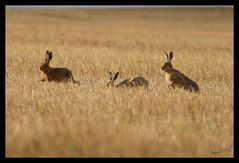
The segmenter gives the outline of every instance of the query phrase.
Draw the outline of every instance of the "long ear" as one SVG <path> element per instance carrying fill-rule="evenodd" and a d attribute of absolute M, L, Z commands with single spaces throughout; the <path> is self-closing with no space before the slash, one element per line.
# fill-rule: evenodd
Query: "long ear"
<path fill-rule="evenodd" d="M 117 72 L 114 77 L 113 81 L 115 81 L 117 78 L 119 74 L 119 72 Z"/>
<path fill-rule="evenodd" d="M 46 54 L 45 63 L 48 63 L 49 65 L 51 58 L 52 60 L 52 52 L 50 52 L 47 50 Z"/>
<path fill-rule="evenodd" d="M 52 52 L 49 52 L 49 62 L 52 58 Z"/>
<path fill-rule="evenodd" d="M 168 55 L 166 52 L 164 52 L 168 61 L 169 58 Z"/>
<path fill-rule="evenodd" d="M 112 79 L 112 74 L 113 73 L 109 72 L 109 77 L 111 81 Z"/>
<path fill-rule="evenodd" d="M 46 52 L 45 63 L 48 63 L 49 62 L 48 57 L 49 51 L 47 50 Z"/>
<path fill-rule="evenodd" d="M 48 61 L 48 58 L 49 50 L 47 50 L 46 53 L 45 63 L 49 62 Z"/>
<path fill-rule="evenodd" d="M 169 60 L 171 61 L 173 57 L 173 51 L 171 51 L 169 55 Z"/>

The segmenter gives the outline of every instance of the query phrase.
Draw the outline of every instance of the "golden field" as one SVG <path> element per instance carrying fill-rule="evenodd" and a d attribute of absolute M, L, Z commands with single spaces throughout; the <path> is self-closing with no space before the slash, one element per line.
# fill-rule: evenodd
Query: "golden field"
<path fill-rule="evenodd" d="M 136 9 L 40 9 L 6 8 L 6 153 L 6 157 L 24 156 L 43 157 L 47 156 L 72 157 L 173 157 L 233 157 L 233 151 L 233 9 L 170 8 Z M 174 51 L 173 66 L 198 83 L 200 88 L 200 94 L 186 92 L 178 89 L 174 90 L 168 88 L 164 76 L 164 72 L 160 70 L 166 58 L 164 52 Z M 82 85 L 39 82 L 39 76 L 40 72 L 39 67 L 44 60 L 46 50 L 53 51 L 52 67 L 67 67 L 72 71 L 74 78 L 80 81 Z M 119 78 L 116 83 L 133 76 L 142 76 L 149 81 L 149 92 L 142 89 L 119 89 L 106 87 L 109 71 L 120 72 Z"/>

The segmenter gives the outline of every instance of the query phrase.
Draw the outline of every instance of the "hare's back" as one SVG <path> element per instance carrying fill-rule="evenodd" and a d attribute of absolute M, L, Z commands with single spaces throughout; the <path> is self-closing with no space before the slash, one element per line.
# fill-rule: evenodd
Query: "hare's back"
<path fill-rule="evenodd" d="M 124 80 L 118 84 L 117 83 L 117 87 L 126 86 L 128 86 L 129 82 L 130 79 L 126 79 Z"/>
<path fill-rule="evenodd" d="M 58 81 L 65 81 L 65 80 L 70 78 L 72 74 L 71 75 L 71 71 L 66 68 L 53 68 L 49 75 L 49 77 L 50 75 L 52 79 Z"/>
<path fill-rule="evenodd" d="M 69 69 L 65 68 L 54 68 L 54 72 L 60 74 L 70 74 L 71 72 Z"/>
<path fill-rule="evenodd" d="M 177 70 L 174 72 L 174 77 L 177 78 L 175 83 L 177 86 L 177 84 L 186 87 L 184 88 L 189 88 L 195 90 L 195 91 L 199 91 L 199 87 L 198 84 L 188 77 L 182 73 Z"/>
<path fill-rule="evenodd" d="M 179 71 L 175 69 L 174 69 L 172 73 L 171 72 L 169 79 L 170 77 L 170 81 L 171 80 L 175 83 L 183 84 L 187 84 L 193 81 L 190 79 L 185 75 Z"/>
<path fill-rule="evenodd" d="M 148 85 L 148 81 L 142 77 L 136 77 L 130 80 L 130 81 L 134 83 L 136 84 L 134 85 Z"/>

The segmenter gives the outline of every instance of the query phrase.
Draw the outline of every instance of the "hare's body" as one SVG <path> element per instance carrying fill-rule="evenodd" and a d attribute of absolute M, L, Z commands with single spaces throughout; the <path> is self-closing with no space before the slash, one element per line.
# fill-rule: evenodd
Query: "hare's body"
<path fill-rule="evenodd" d="M 168 87 L 170 86 L 175 89 L 175 87 L 182 89 L 182 88 L 191 92 L 192 91 L 197 92 L 199 91 L 199 87 L 198 84 L 179 71 L 176 69 L 174 69 L 171 63 L 171 60 L 173 56 L 172 51 L 169 56 L 166 53 L 167 58 L 167 62 L 165 62 L 165 64 L 160 68 L 166 73 L 165 76 L 166 81 L 169 83 Z"/>
<path fill-rule="evenodd" d="M 74 83 L 76 83 L 81 84 L 77 81 L 75 81 L 71 71 L 69 69 L 65 68 L 54 68 L 49 66 L 50 61 L 52 58 L 52 52 L 47 51 L 46 56 L 45 63 L 43 63 L 40 67 L 41 74 L 40 79 L 42 81 L 47 81 L 52 82 L 50 81 L 60 82 L 69 83 L 67 82 L 72 81 Z"/>
<path fill-rule="evenodd" d="M 119 72 L 116 73 L 114 77 L 113 79 L 113 77 L 111 71 L 110 74 L 110 82 L 106 85 L 116 87 L 116 88 L 123 87 L 134 87 L 145 86 L 143 87 L 148 88 L 149 83 L 148 82 L 147 80 L 142 77 L 134 77 L 124 80 L 121 82 L 115 85 L 114 82 L 117 78 L 119 74 Z"/>
<path fill-rule="evenodd" d="M 199 91 L 199 88 L 197 84 L 182 73 L 175 69 L 173 69 L 172 72 L 168 73 L 166 71 L 165 77 L 167 81 L 170 84 L 167 86 L 172 86 L 174 88 L 176 87 L 181 89 L 182 88 L 186 90 L 192 91 L 196 92 Z"/>
<path fill-rule="evenodd" d="M 148 81 L 142 77 L 133 77 L 135 78 L 130 78 L 123 81 L 116 85 L 116 87 L 125 87 L 123 86 L 130 87 L 134 87 L 141 86 L 148 87 Z"/>
<path fill-rule="evenodd" d="M 71 72 L 71 71 L 66 68 L 56 68 L 48 67 L 45 69 L 41 70 L 43 73 L 43 77 L 44 75 L 43 81 L 48 81 L 65 82 L 67 83 L 69 81 L 75 82 L 75 81 Z"/>

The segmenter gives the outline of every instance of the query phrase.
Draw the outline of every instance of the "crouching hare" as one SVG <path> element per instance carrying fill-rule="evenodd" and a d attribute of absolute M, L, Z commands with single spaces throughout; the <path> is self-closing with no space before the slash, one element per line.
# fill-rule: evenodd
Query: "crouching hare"
<path fill-rule="evenodd" d="M 52 59 L 52 52 L 49 52 L 47 49 L 46 54 L 45 62 L 40 66 L 41 75 L 40 76 L 40 80 L 43 81 L 47 81 L 52 82 L 50 81 L 61 82 L 68 83 L 68 81 L 73 81 L 71 82 L 76 83 L 80 85 L 80 83 L 79 81 L 75 81 L 71 71 L 69 69 L 65 68 L 54 68 L 49 66 L 50 62 Z"/>
<path fill-rule="evenodd" d="M 197 83 L 190 79 L 182 73 L 176 69 L 173 68 L 171 61 L 173 57 L 173 52 L 170 52 L 169 56 L 165 51 L 165 54 L 167 58 L 166 62 L 164 64 L 160 69 L 166 72 L 165 77 L 168 83 L 169 83 L 168 87 L 172 86 L 171 87 L 174 89 L 176 88 L 174 87 L 181 88 L 182 88 L 189 91 L 190 92 L 199 92 L 199 87 Z"/>
<path fill-rule="evenodd" d="M 119 72 L 117 72 L 114 76 L 114 78 L 111 72 L 109 72 L 109 76 L 110 82 L 106 84 L 108 85 L 106 86 L 110 86 L 118 88 L 119 87 L 132 87 L 145 86 L 143 87 L 148 88 L 149 84 L 147 80 L 142 77 L 133 77 L 125 80 L 115 85 L 114 83 L 117 78 L 119 74 Z"/>

